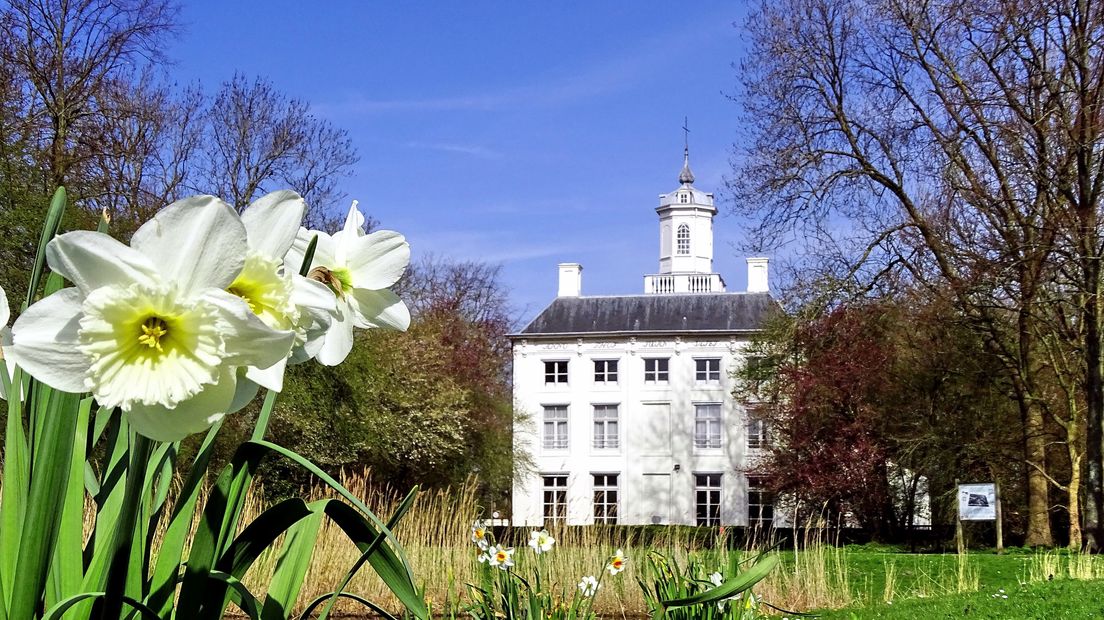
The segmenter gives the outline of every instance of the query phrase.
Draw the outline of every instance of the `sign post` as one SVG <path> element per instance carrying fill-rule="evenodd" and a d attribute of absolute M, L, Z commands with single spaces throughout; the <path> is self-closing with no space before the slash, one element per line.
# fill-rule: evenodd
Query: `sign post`
<path fill-rule="evenodd" d="M 960 553 L 963 549 L 962 534 L 962 521 L 995 521 L 997 525 L 998 537 L 998 552 L 1002 550 L 1003 542 L 1001 534 L 999 514 L 999 500 L 996 483 L 975 483 L 971 484 L 957 484 L 957 490 L 958 518 L 956 532 Z"/>

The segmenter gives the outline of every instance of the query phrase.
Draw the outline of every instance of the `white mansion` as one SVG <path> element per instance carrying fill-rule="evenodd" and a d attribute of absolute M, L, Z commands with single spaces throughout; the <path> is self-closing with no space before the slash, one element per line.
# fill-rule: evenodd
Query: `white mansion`
<path fill-rule="evenodd" d="M 558 297 L 522 331 L 512 335 L 515 406 L 523 413 L 514 424 L 514 448 L 532 456 L 537 472 L 514 484 L 512 523 L 532 526 L 555 520 L 569 524 L 612 523 L 630 524 L 769 525 L 774 513 L 769 495 L 744 473 L 766 440 L 764 425 L 753 416 L 754 409 L 733 399 L 731 372 L 742 364 L 748 338 L 778 306 L 768 292 L 767 258 L 748 258 L 748 291 L 726 293 L 723 278 L 712 270 L 714 197 L 695 188 L 687 151 L 677 190 L 661 195 L 658 208 L 660 249 L 659 272 L 644 276 L 644 294 L 625 296 L 581 296 L 581 264 L 560 264 Z"/>

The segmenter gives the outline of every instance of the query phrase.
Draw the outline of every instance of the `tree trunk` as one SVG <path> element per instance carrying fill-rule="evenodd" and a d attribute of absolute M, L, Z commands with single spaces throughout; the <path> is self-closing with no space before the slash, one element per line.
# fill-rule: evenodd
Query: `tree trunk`
<path fill-rule="evenodd" d="M 1027 470 L 1027 483 L 1028 517 L 1025 545 L 1033 547 L 1040 546 L 1053 546 L 1053 540 L 1049 518 L 1049 504 L 1048 493 L 1050 484 L 1044 473 L 1035 467 L 1029 466 Z M 1025 434 L 1025 456 L 1028 461 L 1037 465 L 1045 470 L 1046 464 L 1046 441 L 1043 417 L 1038 407 L 1034 407 L 1021 400 L 1020 404 L 1021 412 L 1024 418 Z"/>

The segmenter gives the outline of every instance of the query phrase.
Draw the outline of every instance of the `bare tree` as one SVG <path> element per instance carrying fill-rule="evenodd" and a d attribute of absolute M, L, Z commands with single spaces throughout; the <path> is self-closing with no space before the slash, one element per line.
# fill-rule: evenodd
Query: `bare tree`
<path fill-rule="evenodd" d="M 27 114 L 39 116 L 46 130 L 42 136 L 49 187 L 67 184 L 69 170 L 95 154 L 98 143 L 84 135 L 87 130 L 96 133 L 102 111 L 97 105 L 98 97 L 116 79 L 152 62 L 161 62 L 165 37 L 176 30 L 179 10 L 168 0 L 8 0 L 0 10 L 10 44 L 1 47 L 4 63 L 17 68 L 36 100 Z"/>
<path fill-rule="evenodd" d="M 328 216 L 330 208 L 344 196 L 337 189 L 337 181 L 348 174 L 359 158 L 346 132 L 311 114 L 309 105 L 304 101 L 289 98 L 262 77 L 251 81 L 237 73 L 232 79 L 222 84 L 210 104 L 206 114 L 206 136 L 199 189 L 220 195 L 242 210 L 256 196 L 280 187 L 292 187 L 308 200 L 308 225 L 334 224 L 338 219 Z"/>
<path fill-rule="evenodd" d="M 1028 464 L 1028 545 L 1050 544 L 1046 429 L 1040 373 L 1047 361 L 1039 330 L 1047 330 L 1048 286 L 1064 271 L 1084 333 L 1069 348 L 1083 355 L 1076 383 L 1082 388 L 1087 422 L 1088 543 L 1100 547 L 1098 523 L 1104 500 L 1101 474 L 1104 463 L 1104 393 L 1101 388 L 1101 349 L 1099 192 L 1104 183 L 1100 113 L 1104 108 L 1104 65 L 1101 61 L 1102 7 L 1079 1 L 984 0 L 971 2 L 944 0 L 792 0 L 765 4 L 750 20 L 751 51 L 743 67 L 751 146 L 731 185 L 745 214 L 758 220 L 757 234 L 765 245 L 811 229 L 815 235 L 852 228 L 854 244 L 840 261 L 850 276 L 879 276 L 895 269 L 915 283 L 948 288 L 1004 369 L 1019 405 L 1024 429 L 1024 459 Z"/>
<path fill-rule="evenodd" d="M 157 84 L 148 72 L 136 79 L 121 79 L 107 84 L 97 98 L 103 112 L 97 134 L 89 136 L 98 145 L 93 156 L 80 168 L 80 176 L 85 179 L 84 203 L 87 208 L 109 213 L 116 224 L 112 227 L 123 236 L 158 210 L 184 193 L 192 174 L 191 169 L 201 137 L 202 93 L 196 88 L 185 89 L 178 94 L 170 87 Z"/>

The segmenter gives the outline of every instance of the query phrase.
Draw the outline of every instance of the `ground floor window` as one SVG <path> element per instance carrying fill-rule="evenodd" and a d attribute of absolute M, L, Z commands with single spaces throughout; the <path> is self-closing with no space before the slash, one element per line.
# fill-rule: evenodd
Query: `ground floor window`
<path fill-rule="evenodd" d="M 594 504 L 594 523 L 616 524 L 618 516 L 618 501 L 619 497 L 618 484 L 618 474 L 593 474 Z"/>
<path fill-rule="evenodd" d="M 567 474 L 552 474 L 542 476 L 543 484 L 543 513 L 545 521 L 564 521 L 567 516 Z"/>
<path fill-rule="evenodd" d="M 711 526 L 720 525 L 721 476 L 718 472 L 711 474 L 695 474 L 695 496 L 696 524 L 700 526 Z"/>
<path fill-rule="evenodd" d="M 770 527 L 773 520 L 773 509 L 774 497 L 767 487 L 767 480 L 760 476 L 750 476 L 748 480 L 748 527 Z"/>

